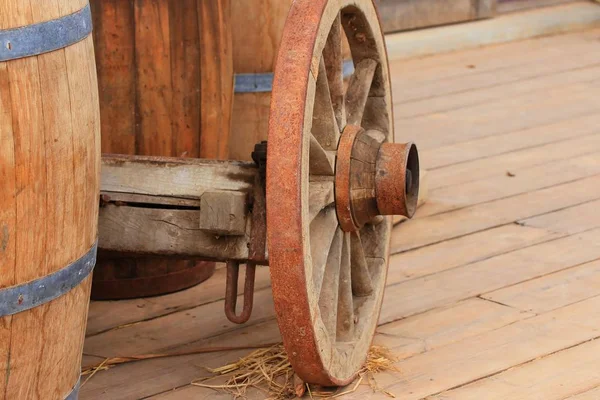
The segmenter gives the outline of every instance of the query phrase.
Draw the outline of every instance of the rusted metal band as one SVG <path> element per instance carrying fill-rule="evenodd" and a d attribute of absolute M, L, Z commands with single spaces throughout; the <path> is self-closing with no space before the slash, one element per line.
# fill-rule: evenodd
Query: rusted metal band
<path fill-rule="evenodd" d="M 0 317 L 19 313 L 44 304 L 53 300 L 68 292 L 81 283 L 92 271 L 96 262 L 97 246 L 97 241 L 82 257 L 58 271 L 38 279 L 19 285 L 6 288 L 0 289 Z"/>
<path fill-rule="evenodd" d="M 81 10 L 69 15 L 56 19 L 12 29 L 0 30 L 0 62 L 34 56 L 67 47 L 84 39 L 92 32 L 92 21 L 89 3 Z"/>
<path fill-rule="evenodd" d="M 72 390 L 65 398 L 65 400 L 78 400 L 78 397 L 81 384 L 81 376 L 80 376 Z"/>
<path fill-rule="evenodd" d="M 274 73 L 260 73 L 258 74 L 235 74 L 235 84 L 234 88 L 235 93 L 252 93 L 271 92 L 272 90 Z M 354 65 L 352 60 L 346 60 L 343 64 L 343 74 L 344 78 L 350 77 L 354 71 Z"/>

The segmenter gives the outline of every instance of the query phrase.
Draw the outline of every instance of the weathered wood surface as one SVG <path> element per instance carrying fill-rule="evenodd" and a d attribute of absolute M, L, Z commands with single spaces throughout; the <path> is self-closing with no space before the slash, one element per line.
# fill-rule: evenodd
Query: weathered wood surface
<path fill-rule="evenodd" d="M 495 14 L 496 4 L 496 0 L 455 0 L 451 1 L 437 0 L 376 0 L 380 15 L 383 28 L 386 33 L 440 25 L 491 17 Z"/>
<path fill-rule="evenodd" d="M 595 145 L 599 130 L 598 80 L 573 85 L 555 76 L 566 73 L 575 80 L 590 72 L 565 59 L 579 59 L 585 64 L 600 52 L 597 30 L 391 64 L 395 83 L 396 119 L 411 130 L 396 129 L 400 139 L 423 143 L 422 161 L 436 187 L 413 220 L 395 227 L 388 283 L 376 343 L 388 346 L 400 356 L 399 371 L 375 376 L 379 385 L 402 399 L 503 399 L 586 400 L 598 398 L 597 352 L 599 296 L 600 221 L 596 211 L 600 196 L 599 155 Z M 92 303 L 85 364 L 101 361 L 105 356 L 191 349 L 204 346 L 257 344 L 280 340 L 268 287 L 268 271 L 258 269 L 262 275 L 256 295 L 256 313 L 247 325 L 240 328 L 229 324 L 222 313 L 224 274 L 219 271 L 202 297 L 199 288 L 145 302 L 131 301 L 121 310 L 116 304 Z M 208 389 L 188 386 L 193 379 L 209 375 L 203 367 L 218 367 L 248 353 L 239 351 L 136 363 L 97 373 L 83 388 L 81 399 L 133 399 L 147 397 L 159 399 L 231 398 Z M 388 398 L 364 386 L 345 398 Z M 523 86 L 539 79 L 527 94 L 506 79 L 512 74 L 520 75 Z M 419 117 L 401 113 L 417 102 Z M 477 98 L 490 89 L 492 96 L 471 104 L 469 97 Z M 447 88 L 438 94 L 430 92 L 435 84 Z M 476 73 L 487 74 L 487 80 L 473 81 Z M 567 94 L 575 94 L 582 102 L 574 104 Z M 254 392 L 249 398 L 264 399 L 264 393 Z M 412 93 L 412 99 L 402 99 L 402 93 Z M 450 98 L 456 99 L 456 110 L 452 110 Z M 438 104 L 451 105 L 441 113 Z M 464 125 L 454 131 L 455 120 Z"/>
<path fill-rule="evenodd" d="M 60 270 L 86 253 L 96 239 L 100 149 L 98 95 L 92 38 L 88 37 L 78 43 L 50 53 L 0 63 L 0 289 L 22 284 Z M 79 374 L 91 281 L 89 276 L 77 287 L 53 301 L 15 315 L 0 317 L 0 399 L 63 399 L 73 388 Z M 0 30 L 19 27 L 58 18 L 81 10 L 88 1 L 66 0 L 49 2 L 42 0 L 27 1 L 8 0 L 0 2 Z"/>
<path fill-rule="evenodd" d="M 158 0 L 91 0 L 95 26 L 94 33 L 100 90 L 100 100 L 102 119 L 102 151 L 106 153 L 195 158 L 227 159 L 233 96 L 233 77 L 231 45 L 230 1 L 180 0 L 176 1 Z M 126 265 L 144 276 L 159 270 L 159 264 L 168 269 L 186 268 L 182 261 L 137 258 L 130 258 L 128 265 L 122 258 L 120 266 Z M 119 267 L 102 252 L 97 269 L 106 269 L 107 275 L 119 276 Z M 97 281 L 104 274 L 96 274 Z"/>

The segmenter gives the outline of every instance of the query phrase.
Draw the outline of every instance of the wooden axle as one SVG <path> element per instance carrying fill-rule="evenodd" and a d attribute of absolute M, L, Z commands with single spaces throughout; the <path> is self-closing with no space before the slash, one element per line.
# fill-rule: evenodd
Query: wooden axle
<path fill-rule="evenodd" d="M 259 169 L 255 164 L 246 162 L 138 156 L 104 155 L 102 159 L 101 188 L 101 201 L 99 225 L 99 245 L 101 250 L 128 255 L 166 256 L 223 261 L 231 260 L 243 262 L 252 260 L 260 264 L 267 264 L 266 251 L 250 253 L 252 240 L 265 241 L 265 223 L 260 223 L 256 218 L 264 218 L 264 188 L 259 178 Z"/>

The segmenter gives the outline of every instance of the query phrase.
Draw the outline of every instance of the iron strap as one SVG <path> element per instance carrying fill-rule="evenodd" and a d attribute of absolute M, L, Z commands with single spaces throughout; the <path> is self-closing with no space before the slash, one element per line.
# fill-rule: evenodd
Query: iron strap
<path fill-rule="evenodd" d="M 274 73 L 259 73 L 255 74 L 249 73 L 251 74 L 235 74 L 235 80 L 234 91 L 237 93 L 252 93 L 271 92 L 272 90 Z M 353 74 L 354 70 L 354 65 L 352 60 L 346 60 L 343 64 L 343 74 L 344 78 L 347 78 Z"/>
<path fill-rule="evenodd" d="M 84 39 L 92 32 L 92 23 L 90 7 L 89 4 L 82 9 L 72 14 L 56 19 L 12 29 L 4 30 L 0 30 L 0 62 L 38 55 L 67 47 Z"/>
<path fill-rule="evenodd" d="M 53 300 L 68 292 L 82 282 L 92 271 L 96 262 L 97 246 L 97 241 L 84 255 L 77 260 L 63 268 L 53 273 L 38 279 L 19 285 L 6 288 L 0 289 L 0 317 L 19 313 L 41 305 Z"/>
<path fill-rule="evenodd" d="M 73 388 L 70 393 L 66 396 L 64 400 L 78 400 L 79 391 L 81 384 L 81 375 Z"/>

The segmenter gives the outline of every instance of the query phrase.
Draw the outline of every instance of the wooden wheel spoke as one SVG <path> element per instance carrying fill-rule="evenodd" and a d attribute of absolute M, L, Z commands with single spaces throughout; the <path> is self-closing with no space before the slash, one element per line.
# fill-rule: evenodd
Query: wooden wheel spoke
<path fill-rule="evenodd" d="M 338 15 L 334 22 L 326 42 L 323 52 L 323 57 L 326 68 L 329 90 L 337 124 L 340 132 L 343 131 L 346 124 L 346 116 L 344 99 L 343 65 L 342 42 L 342 35 L 344 35 L 341 23 L 341 17 Z"/>
<path fill-rule="evenodd" d="M 350 233 L 344 233 L 340 267 L 338 296 L 337 319 L 337 337 L 338 341 L 352 341 L 354 330 L 354 307 L 352 291 L 351 266 L 351 240 Z"/>
<path fill-rule="evenodd" d="M 320 212 L 311 223 L 310 228 L 310 241 L 312 261 L 313 271 L 312 275 L 316 286 L 320 287 L 322 283 L 325 267 L 335 234 L 338 229 L 338 225 L 336 213 L 334 207 L 328 207 Z"/>
<path fill-rule="evenodd" d="M 332 342 L 335 342 L 336 338 L 337 312 L 340 270 L 343 240 L 344 235 L 342 230 L 338 228 L 333 239 L 322 278 L 319 283 L 315 282 L 317 288 L 316 293 L 319 293 L 319 307 L 322 321 L 331 337 Z"/>
<path fill-rule="evenodd" d="M 330 181 L 331 182 L 310 182 L 309 191 L 309 221 L 313 221 L 318 214 L 326 207 L 334 203 L 334 183 Z"/>
<path fill-rule="evenodd" d="M 351 268 L 352 290 L 353 294 L 360 297 L 369 296 L 373 291 L 373 287 L 366 257 L 365 256 L 361 239 L 360 234 L 357 232 L 351 234 Z"/>
<path fill-rule="evenodd" d="M 334 112 L 329 86 L 326 68 L 323 56 L 320 61 L 319 72 L 316 84 L 316 89 L 313 113 L 312 133 L 322 147 L 328 150 L 336 150 L 339 139 L 340 132 Z"/>
<path fill-rule="evenodd" d="M 365 108 L 373 80 L 375 71 L 378 65 L 377 61 L 368 58 L 359 62 L 356 66 L 355 71 L 350 80 L 345 100 L 347 123 L 360 126 L 362 121 Z"/>
<path fill-rule="evenodd" d="M 323 175 L 330 176 L 334 175 L 334 170 L 335 154 L 333 151 L 329 152 L 322 147 L 313 134 L 310 138 L 309 163 L 309 173 L 312 175 Z"/>

